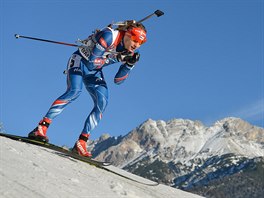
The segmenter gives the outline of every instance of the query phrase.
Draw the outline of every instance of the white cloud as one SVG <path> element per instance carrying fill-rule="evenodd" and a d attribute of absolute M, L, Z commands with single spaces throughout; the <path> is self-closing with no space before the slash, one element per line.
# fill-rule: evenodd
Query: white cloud
<path fill-rule="evenodd" d="M 236 112 L 232 113 L 234 116 L 239 117 L 243 119 L 258 120 L 264 120 L 264 98 L 261 99 L 249 105 L 244 107 Z"/>
<path fill-rule="evenodd" d="M 260 123 L 261 126 L 264 126 L 264 98 L 261 99 L 256 101 L 250 104 L 246 105 L 242 107 L 236 111 L 231 112 L 227 112 L 223 114 L 206 118 L 203 121 L 208 127 L 218 120 L 220 120 L 226 117 L 235 117 L 240 118 L 246 121 L 253 123 Z"/>

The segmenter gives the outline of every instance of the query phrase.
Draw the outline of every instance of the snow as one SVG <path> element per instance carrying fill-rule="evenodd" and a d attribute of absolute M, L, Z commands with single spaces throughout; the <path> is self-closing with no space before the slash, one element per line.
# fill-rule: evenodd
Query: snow
<path fill-rule="evenodd" d="M 263 129 L 255 127 L 244 121 L 237 118 L 229 117 L 217 122 L 212 127 L 207 127 L 197 121 L 178 119 L 171 120 L 164 124 L 163 122 L 150 120 L 147 124 L 154 126 L 162 125 L 162 127 L 156 129 L 156 134 L 169 134 L 159 141 L 161 146 L 159 147 L 168 148 L 172 148 L 171 153 L 176 155 L 175 161 L 185 162 L 192 159 L 198 158 L 207 158 L 211 156 L 232 153 L 251 158 L 260 156 L 264 156 L 263 144 L 260 143 L 263 142 L 260 137 L 263 137 Z M 162 160 L 165 162 L 169 162 L 171 158 L 166 159 L 166 155 Z M 224 125 L 230 128 L 228 132 L 225 130 Z M 153 134 L 153 131 L 148 131 L 149 134 Z"/>
<path fill-rule="evenodd" d="M 258 157 L 260 156 L 264 156 L 264 150 L 262 144 L 255 142 L 257 141 L 246 140 L 248 141 L 243 140 L 243 138 L 235 136 L 226 137 L 224 136 L 225 132 L 223 131 L 219 131 L 206 142 L 203 147 L 200 151 L 200 155 L 202 156 L 204 151 L 208 150 L 209 151 L 211 152 L 205 154 L 208 155 L 221 155 L 225 154 L 232 153 L 250 158 Z"/>
<path fill-rule="evenodd" d="M 1 137 L 0 138 L 0 197 L 9 198 L 25 198 L 29 197 L 40 198 L 69 198 L 73 197 L 88 198 L 159 198 L 163 197 L 170 198 L 178 197 L 185 198 L 195 198 L 200 196 L 189 193 L 167 186 L 161 184 L 157 186 L 147 186 L 126 179 L 107 171 L 97 168 L 86 163 L 82 162 L 62 156 L 51 150 Z M 135 179 L 150 182 L 149 180 L 127 173 L 120 169 L 115 167 L 109 167 L 113 170 L 130 176 Z"/>

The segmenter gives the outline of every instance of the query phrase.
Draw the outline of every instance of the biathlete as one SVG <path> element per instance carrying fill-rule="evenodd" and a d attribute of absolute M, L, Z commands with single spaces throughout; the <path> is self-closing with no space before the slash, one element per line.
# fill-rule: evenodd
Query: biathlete
<path fill-rule="evenodd" d="M 83 83 L 93 100 L 94 106 L 92 110 L 85 121 L 84 126 L 79 137 L 74 146 L 73 150 L 82 156 L 90 157 L 93 155 L 87 149 L 87 141 L 89 138 L 91 131 L 97 126 L 100 121 L 108 103 L 108 90 L 106 82 L 104 78 L 103 71 L 104 67 L 118 62 L 122 63 L 118 71 L 115 76 L 114 81 L 116 84 L 120 84 L 128 78 L 129 74 L 139 60 L 140 55 L 138 49 L 142 44 L 146 42 L 146 29 L 141 23 L 137 23 L 133 21 L 127 21 L 126 25 L 120 25 L 115 29 L 109 26 L 101 30 L 96 31 L 85 40 L 81 41 L 82 45 L 78 50 L 73 53 L 68 62 L 66 73 L 67 73 L 67 89 L 65 93 L 55 100 L 46 114 L 35 129 L 28 134 L 29 138 L 41 141 L 48 142 L 47 130 L 54 118 L 60 114 L 64 110 L 66 106 L 79 97 L 83 87 Z"/>

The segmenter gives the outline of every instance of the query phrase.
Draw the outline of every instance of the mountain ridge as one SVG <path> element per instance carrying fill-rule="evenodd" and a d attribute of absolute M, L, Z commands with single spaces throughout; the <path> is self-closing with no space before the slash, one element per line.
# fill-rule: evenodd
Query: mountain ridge
<path fill-rule="evenodd" d="M 109 136 L 102 141 L 94 142 L 90 145 L 98 154 L 95 158 L 112 161 L 115 165 L 131 172 L 156 181 L 160 181 L 165 184 L 173 186 L 177 188 L 189 190 L 198 186 L 208 185 L 213 181 L 220 180 L 246 170 L 250 166 L 254 167 L 259 160 L 262 162 L 264 155 L 264 129 L 259 127 L 254 126 L 239 118 L 229 117 L 216 122 L 211 126 L 205 126 L 202 122 L 185 119 L 172 119 L 168 121 L 148 119 L 123 137 L 114 138 Z M 104 149 L 99 152 L 98 145 L 105 145 Z"/>
<path fill-rule="evenodd" d="M 131 131 L 126 136 L 115 138 L 114 142 L 112 137 L 111 138 L 113 142 L 107 149 L 111 149 L 111 153 L 115 149 L 124 151 L 125 159 L 131 159 L 131 156 L 135 157 L 137 154 L 154 151 L 158 151 L 159 157 L 166 162 L 166 159 L 171 160 L 172 155 L 177 155 L 177 160 L 181 160 L 186 161 L 198 156 L 203 157 L 204 154 L 212 156 L 217 154 L 236 153 L 247 157 L 258 156 L 263 156 L 264 154 L 263 150 L 264 138 L 261 134 L 263 134 L 263 129 L 258 127 L 253 126 L 246 122 L 238 118 L 226 118 L 220 121 L 217 121 L 214 125 L 207 127 L 198 121 L 185 120 L 181 119 L 172 119 L 167 122 L 160 120 L 156 121 L 149 119 L 144 122 L 139 126 Z M 106 153 L 99 152 L 101 154 L 96 157 L 101 159 L 104 158 L 110 159 L 109 151 Z M 94 151 L 98 154 L 98 150 L 95 145 L 99 142 L 93 142 Z M 177 149 L 173 151 L 174 143 Z M 244 147 L 246 144 L 246 149 L 241 146 L 241 143 Z M 110 140 L 110 135 L 106 140 Z M 252 152 L 252 147 L 254 147 L 254 152 Z M 123 163 L 119 163 L 116 165 L 120 165 Z"/>

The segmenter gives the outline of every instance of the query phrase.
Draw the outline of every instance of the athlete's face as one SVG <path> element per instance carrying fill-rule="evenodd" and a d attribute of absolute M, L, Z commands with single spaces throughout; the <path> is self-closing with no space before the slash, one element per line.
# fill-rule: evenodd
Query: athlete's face
<path fill-rule="evenodd" d="M 125 34 L 124 39 L 124 45 L 125 49 L 126 49 L 131 52 L 133 52 L 141 46 L 139 42 L 135 40 L 133 40 L 129 34 Z"/>

